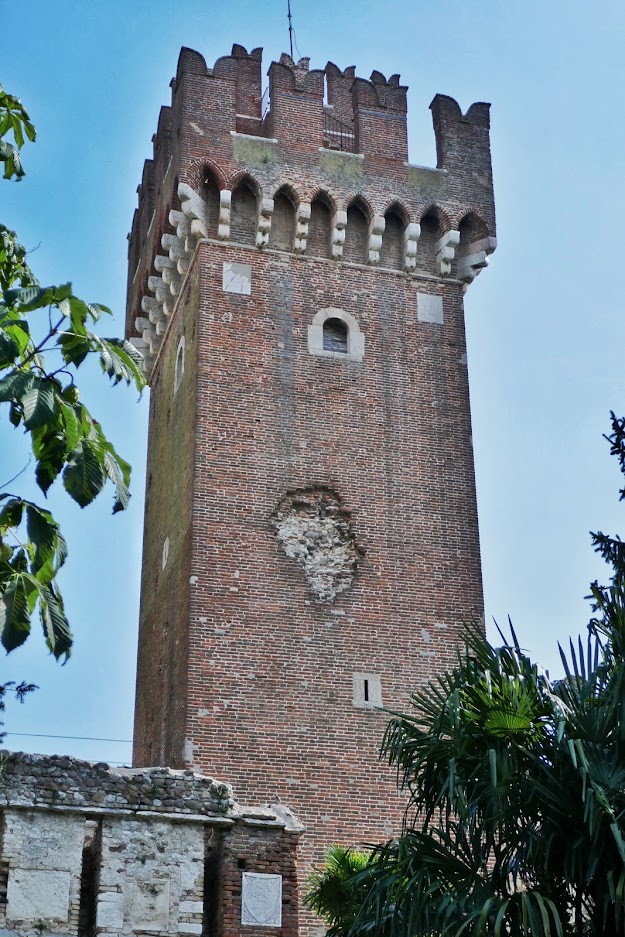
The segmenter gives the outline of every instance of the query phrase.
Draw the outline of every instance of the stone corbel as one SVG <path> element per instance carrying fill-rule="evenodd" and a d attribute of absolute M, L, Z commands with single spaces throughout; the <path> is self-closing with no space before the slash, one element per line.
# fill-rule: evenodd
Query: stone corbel
<path fill-rule="evenodd" d="M 155 328 L 143 329 L 142 339 L 148 349 L 151 356 L 156 356 L 162 340 L 162 336 L 157 336 Z"/>
<path fill-rule="evenodd" d="M 183 241 L 176 235 L 166 233 L 161 236 L 161 243 L 164 249 L 168 251 L 170 260 L 173 262 L 171 266 L 175 266 L 177 262 L 180 258 L 186 258 L 186 253 Z"/>
<path fill-rule="evenodd" d="M 294 253 L 299 254 L 305 252 L 306 248 L 311 212 L 311 203 L 301 202 L 297 210 L 296 221 L 296 230 L 294 244 Z"/>
<path fill-rule="evenodd" d="M 156 255 L 154 259 L 154 267 L 158 273 L 162 273 L 165 268 L 175 268 L 176 264 L 171 258 L 161 255 Z"/>
<path fill-rule="evenodd" d="M 149 318 L 141 317 L 137 317 L 134 322 L 135 328 L 138 332 L 143 332 L 143 330 L 150 327 L 150 322 Z"/>
<path fill-rule="evenodd" d="M 189 266 L 188 254 L 185 245 L 185 241 L 181 239 L 178 235 L 163 234 L 161 240 L 161 244 L 169 253 L 169 258 L 172 266 L 182 278 L 187 271 Z"/>
<path fill-rule="evenodd" d="M 169 221 L 172 227 L 175 228 L 177 236 L 184 244 L 185 250 L 188 256 L 192 256 L 195 250 L 197 239 L 191 233 L 191 221 L 181 212 L 172 209 L 169 214 Z"/>
<path fill-rule="evenodd" d="M 231 211 L 231 204 L 232 192 L 223 188 L 220 192 L 219 218 L 217 234 L 218 239 L 225 240 L 229 239 L 230 235 Z"/>
<path fill-rule="evenodd" d="M 142 297 L 141 304 L 142 311 L 148 315 L 150 322 L 156 322 L 162 313 L 162 307 L 155 297 L 150 297 L 146 295 Z"/>
<path fill-rule="evenodd" d="M 436 263 L 438 271 L 441 276 L 448 276 L 451 272 L 451 266 L 454 259 L 456 249 L 460 240 L 460 232 L 456 230 L 448 230 L 436 243 Z"/>
<path fill-rule="evenodd" d="M 182 278 L 176 269 L 167 268 L 163 270 L 162 276 L 163 282 L 167 285 L 172 296 L 177 297 L 180 292 L 182 284 Z M 164 303 L 168 301 L 169 297 L 165 297 Z"/>
<path fill-rule="evenodd" d="M 468 253 L 458 258 L 457 269 L 457 278 L 470 284 L 476 276 L 489 264 L 488 256 L 496 249 L 496 238 L 492 237 L 487 237 L 477 241 L 471 242 L 468 246 Z"/>
<path fill-rule="evenodd" d="M 421 226 L 417 223 L 408 223 L 404 231 L 403 238 L 403 262 L 405 271 L 410 272 L 415 270 L 418 247 L 418 242 L 421 232 Z"/>
<path fill-rule="evenodd" d="M 379 255 L 382 244 L 382 238 L 385 227 L 385 218 L 380 215 L 374 215 L 369 226 L 368 253 L 368 258 L 367 262 L 370 264 L 377 264 L 379 261 Z"/>
<path fill-rule="evenodd" d="M 178 188 L 178 195 L 180 199 L 183 214 L 191 221 L 191 234 L 196 237 L 208 237 L 208 212 L 206 203 L 202 197 L 197 193 L 186 183 L 179 183 Z"/>
<path fill-rule="evenodd" d="M 260 201 L 256 238 L 256 244 L 257 248 L 262 249 L 268 244 L 274 206 L 274 200 L 269 198 L 264 198 Z"/>
<path fill-rule="evenodd" d="M 148 286 L 151 291 L 155 293 L 157 303 L 161 306 L 169 294 L 169 287 L 164 281 L 162 277 L 150 276 L 148 279 Z"/>
<path fill-rule="evenodd" d="M 337 210 L 332 217 L 331 230 L 331 253 L 332 259 L 339 260 L 342 258 L 345 239 L 345 230 L 347 223 L 347 212 L 344 210 Z"/>

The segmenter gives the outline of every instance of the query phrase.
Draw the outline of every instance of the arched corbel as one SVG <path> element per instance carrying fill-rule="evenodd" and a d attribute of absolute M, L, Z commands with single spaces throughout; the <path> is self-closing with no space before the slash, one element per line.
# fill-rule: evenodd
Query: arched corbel
<path fill-rule="evenodd" d="M 223 189 L 220 192 L 219 217 L 217 235 L 218 239 L 223 240 L 228 240 L 230 236 L 231 212 L 231 204 L 232 194 L 231 190 Z"/>
<path fill-rule="evenodd" d="M 259 205 L 259 209 L 257 225 L 256 241 L 256 245 L 260 250 L 268 245 L 269 237 L 271 226 L 274 207 L 274 200 L 271 198 L 262 198 Z"/>
<path fill-rule="evenodd" d="M 460 240 L 460 232 L 456 230 L 448 230 L 436 243 L 436 262 L 438 271 L 441 276 L 448 276 L 451 272 L 451 266 L 455 256 L 455 252 Z"/>
<path fill-rule="evenodd" d="M 468 244 L 468 253 L 458 258 L 457 271 L 457 277 L 465 282 L 470 283 L 489 263 L 488 257 L 496 248 L 497 242 L 495 237 L 486 237 Z"/>
<path fill-rule="evenodd" d="M 370 264 L 377 264 L 379 261 L 379 254 L 382 244 L 382 236 L 384 232 L 386 224 L 384 216 L 375 213 L 372 217 L 369 227 L 368 252 L 367 262 Z"/>
<path fill-rule="evenodd" d="M 331 253 L 332 259 L 339 260 L 342 258 L 345 239 L 345 230 L 347 223 L 347 212 L 344 210 L 336 210 L 332 216 L 331 227 Z"/>
<path fill-rule="evenodd" d="M 303 253 L 306 249 L 311 211 L 311 203 L 300 201 L 297 209 L 296 218 L 296 229 L 293 252 L 298 253 Z"/>
<path fill-rule="evenodd" d="M 403 235 L 403 263 L 405 272 L 410 272 L 415 269 L 418 247 L 418 242 L 421 232 L 421 226 L 417 223 L 412 222 L 406 225 Z"/>

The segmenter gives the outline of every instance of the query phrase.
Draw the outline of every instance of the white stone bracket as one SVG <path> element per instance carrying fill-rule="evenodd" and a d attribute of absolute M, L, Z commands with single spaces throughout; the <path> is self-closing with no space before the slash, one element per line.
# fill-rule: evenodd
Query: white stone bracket
<path fill-rule="evenodd" d="M 270 198 L 263 198 L 260 203 L 257 223 L 256 246 L 260 249 L 265 248 L 268 244 L 274 206 L 274 200 Z"/>
<path fill-rule="evenodd" d="M 418 247 L 418 242 L 421 232 L 421 226 L 417 223 L 408 223 L 404 231 L 403 238 L 403 262 L 405 272 L 412 272 L 416 267 L 416 263 Z"/>
<path fill-rule="evenodd" d="M 455 256 L 455 252 L 460 240 L 460 232 L 456 230 L 448 230 L 436 243 L 436 263 L 438 271 L 441 276 L 448 276 L 451 272 L 451 266 Z"/>
<path fill-rule="evenodd" d="M 345 230 L 347 223 L 347 212 L 344 210 L 337 210 L 332 217 L 331 228 L 331 253 L 332 259 L 339 260 L 342 258 L 345 239 Z"/>
<path fill-rule="evenodd" d="M 382 244 L 382 238 L 385 228 L 385 218 L 380 215 L 374 215 L 369 226 L 368 251 L 368 257 L 367 262 L 370 264 L 377 264 L 379 261 L 379 255 Z"/>
<path fill-rule="evenodd" d="M 457 277 L 470 284 L 475 278 L 489 263 L 488 256 L 493 253 L 496 248 L 497 243 L 495 237 L 487 237 L 477 241 L 471 242 L 468 246 L 468 253 L 458 258 L 457 269 Z"/>
<path fill-rule="evenodd" d="M 224 189 L 220 191 L 220 200 L 219 215 L 217 235 L 218 239 L 223 240 L 228 240 L 230 236 L 231 212 L 231 202 L 232 194 L 231 190 Z"/>
<path fill-rule="evenodd" d="M 196 237 L 208 238 L 208 211 L 206 201 L 186 183 L 179 183 L 178 188 L 178 195 L 180 199 L 183 214 L 191 221 L 191 234 Z"/>
<path fill-rule="evenodd" d="M 175 230 L 178 237 L 184 242 L 185 250 L 188 256 L 192 257 L 198 240 L 191 233 L 191 220 L 185 216 L 183 212 L 172 209 L 169 214 L 169 221 L 171 225 Z"/>
<path fill-rule="evenodd" d="M 299 254 L 303 253 L 306 249 L 311 211 L 311 204 L 306 202 L 301 202 L 297 210 L 296 221 L 296 230 L 294 244 L 294 253 Z"/>

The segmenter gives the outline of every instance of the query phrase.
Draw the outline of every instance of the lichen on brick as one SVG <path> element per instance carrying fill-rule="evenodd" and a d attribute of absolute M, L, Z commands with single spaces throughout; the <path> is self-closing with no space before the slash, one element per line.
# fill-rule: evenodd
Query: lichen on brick
<path fill-rule="evenodd" d="M 232 140 L 234 159 L 241 163 L 257 168 L 261 168 L 271 164 L 275 161 L 276 155 L 274 142 L 263 138 L 251 139 L 248 137 L 235 136 Z"/>
<path fill-rule="evenodd" d="M 348 512 L 336 494 L 323 489 L 307 489 L 290 493 L 281 501 L 272 519 L 279 541 L 287 556 L 300 565 L 310 589 L 317 600 L 321 602 L 332 603 L 337 596 L 351 587 L 364 552 L 357 543 Z"/>

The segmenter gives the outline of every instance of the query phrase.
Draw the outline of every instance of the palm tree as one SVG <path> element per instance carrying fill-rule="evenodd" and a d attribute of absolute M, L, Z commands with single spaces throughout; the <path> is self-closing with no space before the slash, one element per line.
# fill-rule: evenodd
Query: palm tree
<path fill-rule="evenodd" d="M 490 645 L 479 628 L 471 628 L 455 667 L 412 696 L 410 713 L 390 715 L 380 755 L 397 768 L 397 785 L 407 792 L 408 802 L 402 835 L 373 849 L 364 866 L 343 877 L 340 895 L 328 885 L 337 869 L 330 866 L 313 882 L 308 904 L 333 924 L 333 937 L 370 933 L 384 937 L 441 937 L 518 935 L 575 937 L 625 936 L 625 544 L 597 533 L 594 546 L 614 565 L 610 586 L 591 585 L 594 614 L 585 641 L 560 652 L 566 677 L 555 682 L 522 650 L 513 630 L 501 648 Z M 613 417 L 612 448 L 625 470 L 625 423 Z M 343 918 L 337 912 L 337 900 L 351 911 Z"/>

